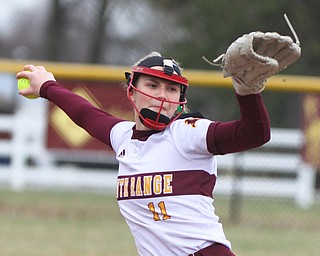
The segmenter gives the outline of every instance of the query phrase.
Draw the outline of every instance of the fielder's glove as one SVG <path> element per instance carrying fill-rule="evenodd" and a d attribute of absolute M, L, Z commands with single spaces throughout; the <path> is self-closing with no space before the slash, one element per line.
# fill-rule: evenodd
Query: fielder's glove
<path fill-rule="evenodd" d="M 222 59 L 222 64 L 219 65 L 223 70 L 224 77 L 232 77 L 233 85 L 238 94 L 244 95 L 260 93 L 265 87 L 267 79 L 273 75 L 285 69 L 289 65 L 297 61 L 301 53 L 300 43 L 290 23 L 285 16 L 289 26 L 296 38 L 296 43 L 288 36 L 282 36 L 274 32 L 269 32 L 265 33 L 261 32 L 253 32 L 244 35 L 231 44 L 225 53 L 212 62 L 216 62 Z M 210 63 L 216 65 L 218 64 Z"/>

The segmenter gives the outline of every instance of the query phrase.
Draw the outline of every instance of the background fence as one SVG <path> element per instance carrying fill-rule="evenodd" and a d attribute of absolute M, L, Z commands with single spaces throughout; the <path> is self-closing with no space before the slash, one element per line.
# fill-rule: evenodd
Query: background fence
<path fill-rule="evenodd" d="M 66 157 L 65 151 L 59 154 L 59 150 L 51 151 L 46 147 L 46 117 L 45 104 L 38 104 L 37 108 L 28 107 L 26 103 L 15 115 L 0 115 L 0 134 L 6 134 L 7 138 L 1 139 L 0 154 L 3 162 L 0 166 L 0 183 L 9 186 L 15 190 L 21 190 L 30 187 L 53 188 L 86 189 L 94 190 L 115 191 L 115 184 L 117 173 L 115 161 L 110 154 L 96 151 L 87 151 L 74 153 L 68 152 Z M 298 206 L 304 208 L 312 206 L 315 202 L 316 187 L 315 189 L 316 171 L 310 164 L 304 162 L 300 152 L 305 142 L 304 135 L 299 129 L 272 129 L 271 141 L 258 150 L 252 150 L 244 153 L 230 154 L 226 156 L 218 156 L 219 168 L 219 177 L 215 195 L 235 195 L 284 198 L 293 199 Z M 93 168 L 76 168 L 78 163 L 95 165 L 103 163 L 114 167 L 108 169 L 99 167 Z M 63 161 L 71 165 L 61 167 L 57 163 Z"/>

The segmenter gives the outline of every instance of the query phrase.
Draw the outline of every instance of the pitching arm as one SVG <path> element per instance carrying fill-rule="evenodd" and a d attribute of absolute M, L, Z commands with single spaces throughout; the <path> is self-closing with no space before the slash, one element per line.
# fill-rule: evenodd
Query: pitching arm
<path fill-rule="evenodd" d="M 95 107 L 89 102 L 82 97 L 72 92 L 54 81 L 46 81 L 41 87 L 40 92 L 40 96 L 49 100 L 55 104 L 63 110 L 76 124 L 84 129 L 93 137 L 99 140 L 105 144 L 111 147 L 110 138 L 110 132 L 113 126 L 117 123 L 123 121 L 123 120 L 115 117 Z"/>

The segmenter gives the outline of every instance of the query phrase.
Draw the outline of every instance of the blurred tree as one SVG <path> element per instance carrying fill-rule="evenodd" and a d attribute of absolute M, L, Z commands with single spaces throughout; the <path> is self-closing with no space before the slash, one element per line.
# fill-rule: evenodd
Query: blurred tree
<path fill-rule="evenodd" d="M 202 1 L 182 0 L 171 1 L 166 0 L 152 2 L 156 8 L 161 8 L 170 15 L 176 15 L 180 30 L 184 31 L 182 40 L 165 48 L 167 54 L 174 54 L 182 63 L 185 68 L 210 69 L 213 68 L 201 59 L 203 55 L 210 59 L 213 59 L 226 51 L 227 47 L 239 36 L 252 31 L 275 31 L 284 35 L 293 36 L 283 17 L 284 12 L 288 15 L 298 35 L 302 45 L 302 56 L 299 61 L 284 71 L 285 74 L 319 75 L 319 64 L 316 60 L 320 50 L 318 44 L 320 32 L 317 28 L 320 20 L 320 16 L 316 13 L 320 8 L 320 2 L 315 0 L 308 1 L 292 0 L 285 0 L 281 1 L 273 0 L 266 1 L 246 0 L 213 1 L 207 0 Z M 232 93 L 223 89 L 210 89 L 212 90 L 194 88 L 189 91 L 189 104 L 199 109 L 211 118 L 222 120 L 238 117 L 238 109 L 235 105 Z M 278 93 L 266 91 L 264 97 L 269 110 L 273 126 L 286 126 L 299 127 L 301 119 L 300 114 L 300 98 L 298 94 L 290 93 Z"/>
<path fill-rule="evenodd" d="M 292 35 L 283 18 L 283 14 L 287 13 L 300 38 L 303 54 L 299 62 L 286 70 L 287 73 L 318 75 L 319 64 L 317 60 L 320 50 L 317 43 L 320 36 L 320 32 L 317 28 L 320 21 L 320 17 L 317 12 L 320 8 L 320 2 L 316 0 L 305 1 L 297 0 L 271 0 L 267 1 L 245 0 L 214 1 L 208 0 L 197 1 L 191 0 L 137 0 L 133 2 L 128 0 L 98 0 L 94 1 L 86 0 L 81 1 L 73 0 L 45 0 L 36 8 L 32 8 L 23 16 L 15 15 L 11 25 L 12 32 L 9 38 L 0 37 L 1 43 L 0 55 L 8 58 L 11 51 L 22 43 L 30 49 L 30 58 L 71 61 L 131 64 L 138 56 L 152 50 L 159 50 L 168 55 L 174 56 L 182 63 L 185 68 L 212 69 L 200 58 L 204 55 L 212 59 L 225 51 L 230 43 L 243 34 L 254 30 L 271 31 L 276 31 L 282 34 Z M 113 55 L 115 48 L 117 55 L 126 54 L 135 58 L 126 58 Z"/>
<path fill-rule="evenodd" d="M 214 1 L 206 0 L 196 2 L 192 0 L 178 0 L 174 1 L 166 0 L 160 1 L 152 1 L 156 9 L 160 8 L 169 15 L 175 15 L 180 30 L 184 31 L 184 35 L 178 43 L 165 47 L 169 53 L 174 52 L 177 57 L 182 59 L 185 67 L 193 68 L 209 69 L 213 67 L 207 65 L 201 58 L 202 54 L 212 59 L 225 52 L 228 46 L 238 37 L 246 33 L 253 31 L 275 31 L 281 34 L 286 35 L 293 36 L 283 17 L 283 13 L 287 13 L 300 39 L 302 45 L 303 53 L 302 57 L 299 62 L 286 70 L 286 73 L 305 74 L 307 73 L 315 75 L 319 74 L 319 64 L 311 60 L 310 56 L 317 56 L 320 50 L 317 43 L 320 36 L 320 31 L 316 28 L 320 20 L 320 16 L 316 13 L 320 8 L 320 1 L 312 0 L 308 1 L 294 0 L 271 0 L 267 1 L 245 0 Z M 302 65 L 302 61 L 308 60 L 306 64 Z M 316 70 L 314 66 L 318 67 Z"/>
<path fill-rule="evenodd" d="M 47 29 L 48 33 L 46 33 L 47 40 L 46 41 L 47 50 L 46 50 L 44 55 L 44 59 L 53 60 L 58 60 L 59 58 L 59 53 L 61 48 L 62 50 L 63 46 L 63 37 L 61 36 L 63 32 L 63 28 L 65 23 L 65 18 L 67 9 L 61 5 L 61 0 L 52 0 L 51 3 L 51 7 L 48 8 L 51 10 L 48 20 L 48 22 Z"/>
<path fill-rule="evenodd" d="M 104 47 L 103 42 L 105 32 L 106 20 L 104 16 L 108 1 L 104 0 L 96 1 L 83 1 L 71 0 L 67 1 L 61 0 L 50 0 L 49 15 L 44 33 L 46 34 L 46 51 L 43 57 L 48 60 L 80 62 L 91 62 L 95 63 L 99 61 L 98 57 Z"/>
<path fill-rule="evenodd" d="M 102 0 L 98 1 L 100 6 L 98 6 L 96 18 L 94 23 L 94 27 L 92 30 L 92 43 L 90 49 L 88 49 L 89 53 L 88 61 L 92 63 L 95 63 L 104 62 L 104 61 L 101 57 L 103 51 L 105 38 L 105 33 L 108 20 L 108 15 L 106 15 L 106 13 L 108 5 L 108 1 L 106 0 Z"/>

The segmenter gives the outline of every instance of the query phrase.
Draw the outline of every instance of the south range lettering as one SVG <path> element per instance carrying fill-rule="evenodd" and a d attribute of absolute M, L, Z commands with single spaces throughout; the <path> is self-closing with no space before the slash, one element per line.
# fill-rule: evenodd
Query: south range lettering
<path fill-rule="evenodd" d="M 119 177 L 117 180 L 117 199 L 119 200 L 135 198 L 146 197 L 153 197 L 171 194 L 173 193 L 172 183 L 173 179 L 173 174 L 155 174 L 153 175 L 147 175 L 123 177 Z"/>

